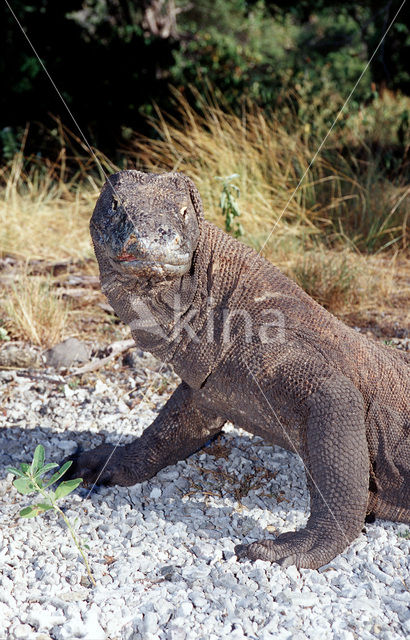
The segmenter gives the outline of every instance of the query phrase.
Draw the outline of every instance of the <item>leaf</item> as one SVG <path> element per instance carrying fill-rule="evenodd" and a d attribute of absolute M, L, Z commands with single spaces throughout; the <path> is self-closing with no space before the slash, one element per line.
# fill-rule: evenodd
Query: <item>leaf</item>
<path fill-rule="evenodd" d="M 38 516 L 38 512 L 35 506 L 30 506 L 21 510 L 19 514 L 21 518 L 22 517 L 28 518 Z"/>
<path fill-rule="evenodd" d="M 235 236 L 238 237 L 240 237 L 244 235 L 244 231 L 242 225 L 239 223 L 237 223 L 237 228 L 235 232 Z"/>
<path fill-rule="evenodd" d="M 25 475 L 21 470 L 14 467 L 8 466 L 6 469 L 7 473 L 10 473 L 19 477 L 24 477 Z"/>
<path fill-rule="evenodd" d="M 27 507 L 20 511 L 20 516 L 28 518 L 31 517 L 35 517 L 45 512 L 54 508 L 52 504 L 46 503 L 38 503 Z"/>
<path fill-rule="evenodd" d="M 55 499 L 57 500 L 69 494 L 81 484 L 83 480 L 82 478 L 78 478 L 62 482 L 55 490 Z"/>
<path fill-rule="evenodd" d="M 39 469 L 35 475 L 36 479 L 37 478 L 45 474 L 52 469 L 58 467 L 58 464 L 56 463 L 48 463 Z"/>
<path fill-rule="evenodd" d="M 31 472 L 33 475 L 43 466 L 44 462 L 45 455 L 44 448 L 42 445 L 38 445 L 35 450 L 33 460 L 31 466 Z"/>
<path fill-rule="evenodd" d="M 29 478 L 25 478 L 20 477 L 13 481 L 13 485 L 21 494 L 25 495 L 34 491 L 35 491 L 35 488 Z"/>
<path fill-rule="evenodd" d="M 68 461 L 63 464 L 63 466 L 55 473 L 54 473 L 44 486 L 44 488 L 46 488 L 53 484 L 60 479 L 72 464 L 72 461 Z"/>
<path fill-rule="evenodd" d="M 26 475 L 30 468 L 30 464 L 26 463 L 21 463 L 20 467 L 22 472 Z"/>
<path fill-rule="evenodd" d="M 33 506 L 40 508 L 43 512 L 44 511 L 50 510 L 54 508 L 52 504 L 48 503 L 39 503 Z"/>
<path fill-rule="evenodd" d="M 33 517 L 40 515 L 46 511 L 51 510 L 54 508 L 52 504 L 48 503 L 38 503 L 27 507 L 20 511 L 20 516 L 28 518 Z"/>

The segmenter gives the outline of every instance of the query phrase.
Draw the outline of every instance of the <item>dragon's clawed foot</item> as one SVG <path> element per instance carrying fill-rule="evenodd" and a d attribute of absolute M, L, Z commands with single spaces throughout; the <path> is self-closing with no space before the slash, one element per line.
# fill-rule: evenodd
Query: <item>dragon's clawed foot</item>
<path fill-rule="evenodd" d="M 252 561 L 259 559 L 277 563 L 284 567 L 295 565 L 299 568 L 305 568 L 316 569 L 329 562 L 339 553 L 343 550 L 343 543 L 341 548 L 335 548 L 334 539 L 327 541 L 326 536 L 317 531 L 311 531 L 307 529 L 303 529 L 297 532 L 289 532 L 281 535 L 275 539 L 270 539 L 262 540 L 249 544 L 240 544 L 235 547 L 235 553 L 239 559 L 248 559 Z"/>
<path fill-rule="evenodd" d="M 136 482 L 127 470 L 122 461 L 122 451 L 125 447 L 118 447 L 108 444 L 102 444 L 94 449 L 83 452 L 79 451 L 73 456 L 68 457 L 73 463 L 67 474 L 67 478 L 82 477 L 85 485 L 89 486 L 94 484 L 110 486 L 115 485 L 130 486 Z"/>

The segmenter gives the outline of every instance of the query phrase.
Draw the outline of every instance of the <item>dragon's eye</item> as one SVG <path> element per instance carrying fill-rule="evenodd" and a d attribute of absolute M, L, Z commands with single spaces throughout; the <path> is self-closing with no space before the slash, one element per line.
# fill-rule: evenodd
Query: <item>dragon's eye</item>
<path fill-rule="evenodd" d="M 180 211 L 180 213 L 185 221 L 188 212 L 188 208 L 187 206 L 183 206 Z"/>
<path fill-rule="evenodd" d="M 117 210 L 118 205 L 118 201 L 114 198 L 113 197 L 112 204 L 112 210 L 115 211 Z"/>

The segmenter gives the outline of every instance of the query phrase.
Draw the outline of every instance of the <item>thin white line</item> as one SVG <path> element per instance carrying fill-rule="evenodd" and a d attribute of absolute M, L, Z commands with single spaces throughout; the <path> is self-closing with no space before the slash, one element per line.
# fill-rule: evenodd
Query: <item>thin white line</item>
<path fill-rule="evenodd" d="M 295 453 L 299 456 L 302 461 L 306 474 L 311 481 L 334 520 L 338 528 L 339 528 L 346 540 L 349 546 L 351 542 L 347 536 L 345 531 L 340 524 L 333 511 L 327 502 L 303 459 L 286 430 L 265 394 L 258 381 L 255 375 L 254 375 L 245 359 L 244 362 L 247 368 L 258 388 L 280 426 L 285 436 Z"/>
<path fill-rule="evenodd" d="M 308 172 L 312 166 L 341 115 L 351 98 L 353 94 L 376 54 L 406 1 L 404 0 L 402 3 L 384 34 L 360 75 L 346 100 L 337 115 L 329 130 L 319 146 L 316 152 L 287 202 L 279 217 L 275 222 L 271 230 L 259 251 L 257 255 L 260 256 L 275 229 L 301 185 Z"/>

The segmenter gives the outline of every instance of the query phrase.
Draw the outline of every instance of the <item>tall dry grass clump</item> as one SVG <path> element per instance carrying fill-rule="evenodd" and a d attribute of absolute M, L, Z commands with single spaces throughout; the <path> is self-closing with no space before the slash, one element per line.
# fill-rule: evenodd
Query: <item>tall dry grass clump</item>
<path fill-rule="evenodd" d="M 408 164 L 402 167 L 400 175 L 389 181 L 380 169 L 380 156 L 365 147 L 363 132 L 356 121 L 352 122 L 348 138 L 357 135 L 356 143 L 363 149 L 346 150 L 336 134 L 337 145 L 323 149 L 308 170 L 321 141 L 311 136 L 311 128 L 295 119 L 285 122 L 250 105 L 240 117 L 222 108 L 209 97 L 207 102 L 197 95 L 197 101 L 201 103 L 201 110 L 195 110 L 184 96 L 177 92 L 176 97 L 179 104 L 179 118 L 166 118 L 159 111 L 151 123 L 157 134 L 155 139 L 137 137 L 129 154 L 138 167 L 152 171 L 176 170 L 188 173 L 197 184 L 203 197 L 208 218 L 223 226 L 223 220 L 218 206 L 220 191 L 216 176 L 239 175 L 236 183 L 240 190 L 239 204 L 246 241 L 258 248 L 262 246 L 274 225 L 274 231 L 266 248 L 266 255 L 275 259 L 282 254 L 311 246 L 309 241 L 320 236 L 320 240 L 331 246 L 336 244 L 366 251 L 379 250 L 395 244 L 402 249 L 406 247 L 409 210 L 409 189 L 406 174 Z M 373 125 L 380 126 L 380 115 Z"/>
<path fill-rule="evenodd" d="M 66 302 L 57 295 L 50 278 L 30 276 L 26 272 L 21 274 L 17 282 L 12 285 L 8 293 L 4 306 L 7 317 L 6 327 L 10 329 L 11 335 L 28 341 L 33 344 L 46 348 L 51 346 L 63 339 L 67 321 L 69 308 Z"/>
<path fill-rule="evenodd" d="M 104 178 L 103 171 L 111 173 L 114 167 L 99 152 L 97 158 L 90 156 L 88 148 L 81 149 L 89 155 L 80 155 L 79 150 L 74 148 L 73 142 L 77 142 L 77 147 L 82 142 L 59 126 L 59 141 L 61 148 L 59 155 L 54 161 L 24 156 L 24 139 L 21 151 L 7 164 L 0 171 L 0 254 L 14 256 L 20 259 L 67 260 L 81 260 L 92 256 L 92 249 L 88 231 L 88 223 L 95 201 Z"/>
<path fill-rule="evenodd" d="M 313 235 L 319 231 L 315 223 L 321 211 L 306 204 L 314 198 L 315 183 L 325 175 L 323 161 L 318 161 L 314 172 L 309 172 L 303 185 L 291 200 L 292 194 L 311 158 L 309 148 L 297 133 L 291 135 L 277 119 L 269 118 L 256 108 L 247 110 L 241 118 L 211 103 L 203 107 L 204 115 L 197 112 L 182 95 L 178 94 L 180 117 L 176 119 L 166 119 L 158 111 L 157 118 L 151 122 L 157 133 L 157 139 L 137 138 L 129 155 L 138 166 L 150 171 L 163 171 L 172 170 L 186 172 L 196 183 L 203 199 L 207 217 L 222 227 L 224 223 L 219 206 L 221 186 L 217 178 L 238 174 L 235 184 L 239 187 L 240 193 L 238 201 L 245 240 L 257 247 L 261 245 L 269 230 L 287 208 L 275 230 L 274 239 L 276 243 L 298 243 L 300 238 Z"/>
<path fill-rule="evenodd" d="M 404 274 L 408 268 L 405 255 L 409 207 L 406 154 L 389 177 L 381 166 L 382 159 L 376 136 L 374 149 L 358 146 L 364 122 L 355 120 L 347 136 L 350 145 L 344 146 L 339 131 L 332 146 L 323 150 L 309 167 L 320 141 L 313 139 L 310 128 L 295 120 L 284 122 L 250 105 L 239 117 L 217 103 L 210 95 L 206 102 L 197 96 L 202 108 L 194 109 L 183 95 L 175 94 L 179 105 L 179 117 L 171 119 L 158 112 L 151 124 L 157 133 L 151 138 L 137 136 L 123 159 L 127 167 L 150 171 L 183 171 L 193 178 L 202 196 L 207 218 L 224 228 L 226 221 L 219 205 L 224 178 L 237 174 L 232 183 L 239 188 L 238 207 L 244 241 L 258 249 L 330 310 L 342 314 L 349 310 L 372 308 L 379 313 L 393 303 L 400 309 L 408 301 Z M 10 289 L 10 276 L 0 277 L 0 324 L 7 327 L 11 336 L 47 346 L 67 335 L 68 329 L 90 327 L 98 314 L 96 307 L 84 310 L 94 297 L 76 297 L 70 309 L 56 290 L 58 282 L 49 277 L 40 277 L 34 265 L 40 260 L 43 273 L 55 271 L 43 266 L 60 261 L 70 264 L 78 272 L 97 273 L 88 230 L 89 219 L 105 176 L 118 169 L 101 154 L 91 155 L 88 148 L 57 124 L 61 151 L 54 162 L 35 157 L 25 158 L 23 148 L 10 163 L 0 169 L 0 257 L 13 261 L 17 281 Z M 381 110 L 378 106 L 374 127 L 380 127 Z M 395 281 L 400 282 L 399 290 L 395 290 Z M 392 148 L 392 163 L 397 149 Z"/>
<path fill-rule="evenodd" d="M 24 156 L 24 143 L 19 153 L 0 170 L 0 258 L 4 258 L 0 265 L 0 323 L 12 338 L 22 339 L 43 347 L 48 347 L 56 343 L 76 326 L 76 308 L 71 308 L 59 293 L 56 280 L 53 276 L 55 263 L 70 265 L 79 272 L 97 273 L 88 227 L 94 205 L 106 173 L 112 173 L 114 167 L 98 152 L 97 158 L 80 154 L 88 151 L 75 136 L 65 131 L 58 122 L 60 153 L 54 161 Z"/>

